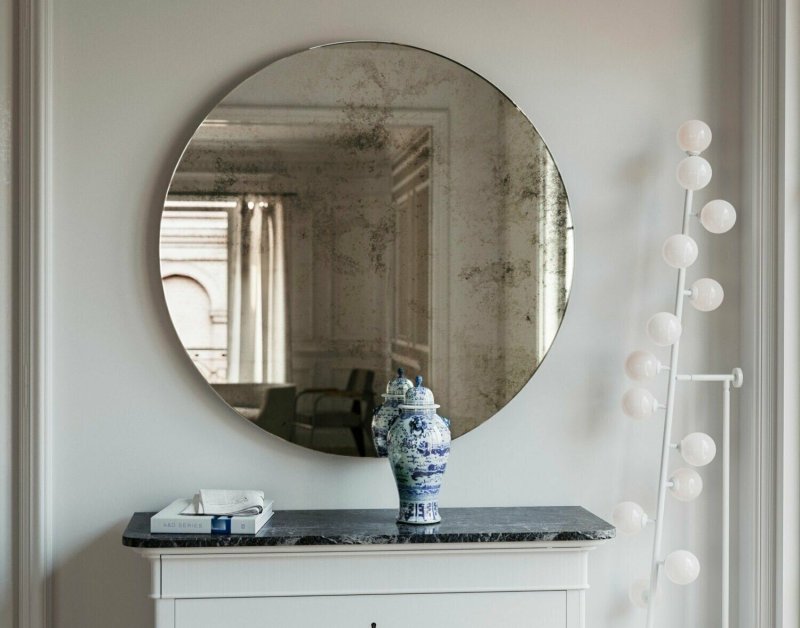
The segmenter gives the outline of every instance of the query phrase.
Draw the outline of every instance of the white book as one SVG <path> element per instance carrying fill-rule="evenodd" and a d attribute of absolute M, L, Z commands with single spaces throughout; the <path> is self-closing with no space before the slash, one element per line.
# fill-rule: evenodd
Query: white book
<path fill-rule="evenodd" d="M 230 516 L 196 515 L 181 514 L 192 502 L 192 498 L 182 498 L 176 500 L 156 514 L 151 517 L 150 524 L 150 533 L 185 534 L 238 534 L 255 535 L 273 515 L 272 501 L 265 502 L 263 511 L 256 515 Z"/>
<path fill-rule="evenodd" d="M 223 515 L 227 516 L 254 515 L 261 513 L 265 508 L 265 496 L 262 490 L 236 490 L 202 489 L 195 496 L 189 507 L 184 510 L 182 514 L 201 515 Z"/>

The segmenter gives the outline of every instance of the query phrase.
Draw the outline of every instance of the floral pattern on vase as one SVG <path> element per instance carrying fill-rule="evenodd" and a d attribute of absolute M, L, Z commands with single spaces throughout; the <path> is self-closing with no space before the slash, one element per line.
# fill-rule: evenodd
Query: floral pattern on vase
<path fill-rule="evenodd" d="M 406 392 L 413 387 L 413 383 L 404 376 L 404 369 L 400 368 L 397 371 L 397 377 L 387 382 L 386 393 L 382 395 L 385 402 L 373 411 L 372 425 L 373 440 L 378 457 L 384 457 L 388 456 L 387 445 L 388 431 L 401 413 L 399 406 L 404 402 Z"/>
<path fill-rule="evenodd" d="M 435 412 L 438 407 L 430 390 L 422 385 L 422 377 L 416 377 L 416 386 L 406 392 L 404 403 L 400 405 L 401 415 L 388 430 L 388 456 L 395 479 L 400 501 L 397 522 L 413 524 L 431 524 L 441 522 L 438 505 L 438 498 L 450 450 L 451 437 L 448 420 L 441 417 Z"/>

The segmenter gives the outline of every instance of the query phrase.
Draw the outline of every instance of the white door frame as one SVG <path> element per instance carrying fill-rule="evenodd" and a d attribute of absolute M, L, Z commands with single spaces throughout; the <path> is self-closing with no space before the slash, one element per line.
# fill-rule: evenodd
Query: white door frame
<path fill-rule="evenodd" d="M 779 137 L 783 137 L 779 195 L 779 201 L 783 218 L 779 231 L 783 238 L 781 276 L 782 298 L 780 303 L 782 334 L 782 347 L 780 380 L 781 388 L 779 412 L 781 419 L 781 447 L 779 458 L 778 494 L 780 499 L 776 518 L 781 524 L 776 552 L 779 559 L 778 585 L 777 589 L 779 614 L 777 626 L 784 628 L 800 626 L 800 74 L 800 0 L 788 0 L 784 5 L 780 18 L 784 27 L 780 52 L 781 100 L 780 106 L 781 118 Z"/>
<path fill-rule="evenodd" d="M 741 337 L 743 365 L 749 384 L 743 388 L 738 455 L 738 555 L 735 564 L 738 577 L 739 604 L 734 613 L 739 628 L 788 628 L 798 626 L 798 500 L 798 375 L 798 320 L 800 287 L 798 215 L 797 130 L 800 102 L 797 94 L 798 0 L 750 0 L 743 3 L 744 100 L 743 105 L 743 190 L 741 214 L 743 228 Z"/>
<path fill-rule="evenodd" d="M 16 358 L 18 383 L 17 404 L 19 447 L 17 459 L 19 484 L 17 541 L 18 599 L 17 615 L 20 628 L 46 628 L 50 623 L 50 585 L 52 570 L 51 481 L 50 369 L 51 359 L 50 307 L 51 185 L 52 6 L 49 0 L 25 0 L 18 3 L 18 76 L 16 100 L 19 114 L 17 127 L 18 173 L 16 197 L 18 201 L 17 322 L 18 354 Z"/>

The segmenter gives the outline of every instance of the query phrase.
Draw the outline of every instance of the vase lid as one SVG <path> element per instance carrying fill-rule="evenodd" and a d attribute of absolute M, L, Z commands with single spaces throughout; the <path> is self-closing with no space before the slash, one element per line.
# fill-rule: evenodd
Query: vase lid
<path fill-rule="evenodd" d="M 409 389 L 405 394 L 404 403 L 399 407 L 405 409 L 422 408 L 434 409 L 440 406 L 434 402 L 434 395 L 430 389 L 422 385 L 423 379 L 421 376 L 417 376 L 415 382 L 415 386 Z"/>
<path fill-rule="evenodd" d="M 404 376 L 404 368 L 397 368 L 397 377 L 388 382 L 386 388 L 386 393 L 382 396 L 386 398 L 392 397 L 397 398 L 404 398 L 407 391 L 413 387 L 413 383 Z"/>

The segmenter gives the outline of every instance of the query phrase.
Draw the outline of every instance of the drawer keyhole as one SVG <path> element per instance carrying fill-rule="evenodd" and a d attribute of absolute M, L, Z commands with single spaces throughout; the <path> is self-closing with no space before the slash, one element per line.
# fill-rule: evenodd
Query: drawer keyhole
<path fill-rule="evenodd" d="M 371 623 L 371 628 L 377 628 L 377 624 L 374 622 Z"/>

